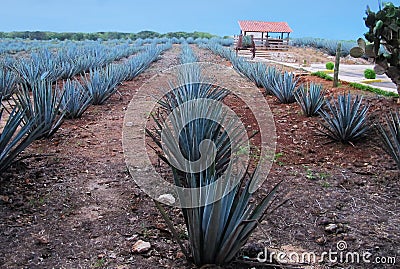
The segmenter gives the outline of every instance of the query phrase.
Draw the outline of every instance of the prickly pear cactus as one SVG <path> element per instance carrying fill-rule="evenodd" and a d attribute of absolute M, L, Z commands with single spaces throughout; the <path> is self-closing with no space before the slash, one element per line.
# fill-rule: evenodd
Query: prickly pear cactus
<path fill-rule="evenodd" d="M 386 74 L 397 86 L 398 93 L 400 93 L 400 11 L 400 7 L 393 6 L 393 3 L 387 2 L 382 8 L 381 6 L 379 11 L 375 13 L 367 6 L 366 15 L 368 15 L 364 18 L 365 24 L 370 30 L 364 34 L 366 40 L 370 42 L 367 44 L 362 38 L 358 39 L 358 47 L 351 48 L 350 55 L 354 57 L 361 57 L 364 55 L 369 58 L 373 58 L 375 63 L 374 71 L 378 74 Z M 381 44 L 386 49 L 381 51 Z"/>

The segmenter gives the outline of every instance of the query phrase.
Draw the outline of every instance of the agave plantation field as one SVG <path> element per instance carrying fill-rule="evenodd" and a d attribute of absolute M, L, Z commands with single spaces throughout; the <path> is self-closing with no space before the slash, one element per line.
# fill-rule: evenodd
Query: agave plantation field
<path fill-rule="evenodd" d="M 345 82 L 334 88 L 331 81 L 308 74 L 297 74 L 296 70 L 284 69 L 238 56 L 229 47 L 232 41 L 215 39 L 164 39 L 94 41 L 30 42 L 6 40 L 0 51 L 0 88 L 2 101 L 0 127 L 0 268 L 268 268 L 395 268 L 394 261 L 399 263 L 400 227 L 399 192 L 400 143 L 398 134 L 400 122 L 397 99 L 355 89 Z M 180 149 L 188 159 L 196 159 L 201 149 L 199 141 L 210 138 L 217 146 L 214 164 L 201 173 L 178 171 L 165 158 L 160 138 L 165 116 L 180 104 L 200 98 L 222 102 L 233 110 L 244 124 L 247 134 L 254 134 L 248 151 L 251 161 L 239 185 L 221 199 L 205 206 L 182 209 L 154 202 L 135 182 L 127 166 L 122 143 L 125 113 L 137 105 L 141 87 L 170 68 L 181 64 L 188 67 L 180 69 L 180 87 L 174 89 L 159 102 L 159 107 L 147 116 L 152 128 L 147 129 L 147 149 L 157 171 L 169 181 L 186 188 L 210 184 L 221 174 L 230 171 L 227 165 L 236 149 L 221 125 L 205 120 L 196 120 L 185 126 L 186 136 L 180 137 Z M 271 169 L 268 175 L 253 173 L 254 168 L 262 158 L 259 153 L 262 137 L 255 113 L 242 100 L 245 94 L 257 96 L 267 103 L 272 114 L 276 132 L 276 149 L 270 157 Z M 319 257 L 330 250 L 338 251 L 338 243 L 346 244 L 341 253 L 370 253 L 369 264 L 360 258 L 359 262 L 323 258 L 311 264 L 300 260 L 280 265 L 276 256 L 266 257 L 273 265 L 259 260 L 261 252 L 307 253 L 312 252 Z M 202 85 L 202 71 L 195 62 L 215 63 L 233 72 L 214 72 L 216 79 L 239 82 L 240 88 L 221 89 L 210 84 Z M 313 52 L 320 61 L 329 56 L 314 48 L 292 48 L 288 53 Z M 256 176 L 268 178 L 254 194 L 248 191 Z M 219 110 L 209 107 L 202 110 L 221 117 Z M 208 190 L 204 195 L 208 197 L 214 194 Z M 133 162 L 141 163 L 138 156 Z"/>

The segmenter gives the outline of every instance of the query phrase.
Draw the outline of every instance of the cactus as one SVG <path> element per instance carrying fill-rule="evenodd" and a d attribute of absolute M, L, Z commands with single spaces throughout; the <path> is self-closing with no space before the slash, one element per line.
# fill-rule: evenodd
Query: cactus
<path fill-rule="evenodd" d="M 365 55 L 365 56 L 374 60 L 375 64 L 374 70 L 377 75 L 385 74 L 396 84 L 398 93 L 400 93 L 400 11 L 400 7 L 396 7 L 392 3 L 388 2 L 376 13 L 370 10 L 368 6 L 366 12 L 367 17 L 364 18 L 365 24 L 370 30 L 364 34 L 365 38 L 371 43 L 367 44 L 365 40 L 361 38 L 357 39 L 358 47 L 355 47 L 350 50 L 350 55 L 357 58 Z M 383 52 L 381 49 L 381 44 L 385 49 Z"/>
<path fill-rule="evenodd" d="M 339 67 L 340 61 L 341 49 L 341 45 L 340 41 L 337 45 L 335 61 L 334 68 L 333 86 L 334 87 L 338 87 L 339 83 Z"/>

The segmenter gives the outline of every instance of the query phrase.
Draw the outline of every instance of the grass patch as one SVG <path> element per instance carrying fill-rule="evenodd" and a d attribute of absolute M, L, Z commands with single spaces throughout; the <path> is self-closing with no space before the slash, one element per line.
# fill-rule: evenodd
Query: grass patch
<path fill-rule="evenodd" d="M 387 91 L 377 88 L 366 85 L 364 85 L 357 83 L 353 82 L 349 84 L 349 85 L 354 88 L 357 89 L 371 92 L 388 97 L 399 97 L 399 94 L 392 92 Z"/>
<path fill-rule="evenodd" d="M 316 76 L 330 81 L 333 81 L 333 77 L 322 71 L 319 71 L 311 73 L 312 76 Z"/>

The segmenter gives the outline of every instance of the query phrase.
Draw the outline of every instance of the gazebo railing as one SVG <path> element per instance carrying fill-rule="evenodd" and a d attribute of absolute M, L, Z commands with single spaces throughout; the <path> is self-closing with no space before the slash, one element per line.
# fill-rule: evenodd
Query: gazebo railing
<path fill-rule="evenodd" d="M 264 37 L 263 38 L 259 37 L 253 37 L 254 42 L 256 47 L 256 49 L 269 50 L 288 50 L 289 46 L 289 39 L 268 38 Z M 234 44 L 235 48 L 237 47 L 239 36 L 234 36 Z"/>

